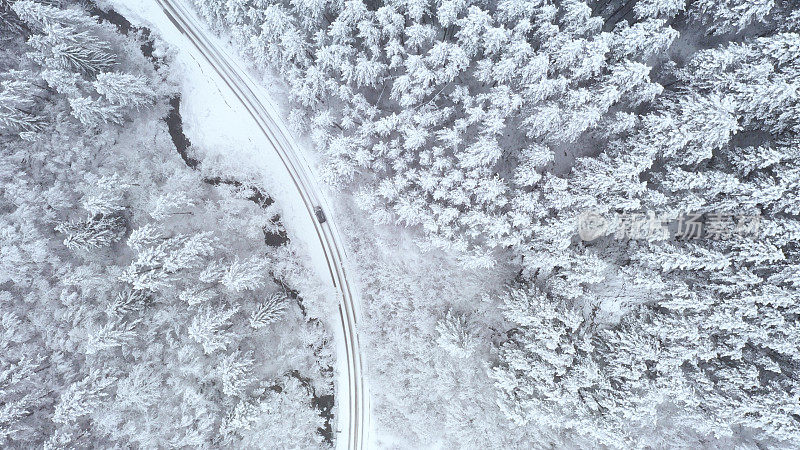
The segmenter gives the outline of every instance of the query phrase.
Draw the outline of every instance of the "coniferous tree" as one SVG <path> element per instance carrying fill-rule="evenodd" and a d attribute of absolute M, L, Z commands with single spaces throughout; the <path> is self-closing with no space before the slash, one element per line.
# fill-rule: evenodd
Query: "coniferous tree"
<path fill-rule="evenodd" d="M 90 217 L 83 221 L 73 221 L 61 223 L 55 228 L 58 232 L 66 235 L 63 242 L 65 246 L 74 251 L 82 250 L 87 251 L 107 247 L 120 240 L 124 234 L 125 230 L 124 221 L 121 217 L 113 216 L 109 217 L 103 216 Z"/>

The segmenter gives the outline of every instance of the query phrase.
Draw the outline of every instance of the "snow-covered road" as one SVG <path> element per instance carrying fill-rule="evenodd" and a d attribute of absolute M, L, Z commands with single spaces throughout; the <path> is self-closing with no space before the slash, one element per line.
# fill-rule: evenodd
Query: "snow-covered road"
<path fill-rule="evenodd" d="M 339 320 L 331 319 L 330 323 L 341 324 L 337 341 L 338 363 L 338 406 L 336 434 L 337 448 L 359 449 L 370 447 L 370 406 L 366 383 L 363 378 L 360 348 L 356 326 L 360 308 L 360 300 L 347 275 L 347 255 L 336 224 L 336 218 L 314 176 L 311 168 L 303 157 L 264 88 L 252 77 L 235 53 L 210 32 L 191 9 L 180 0 L 144 0 L 133 7 L 130 2 L 120 6 L 123 12 L 133 13 L 161 32 L 162 37 L 178 48 L 185 49 L 200 66 L 201 72 L 207 77 L 213 77 L 218 88 L 228 90 L 226 102 L 235 101 L 239 110 L 251 117 L 256 129 L 253 134 L 258 140 L 259 150 L 276 154 L 280 163 L 271 167 L 281 170 L 294 189 L 290 196 L 293 201 L 301 203 L 301 207 L 289 212 L 290 219 L 306 222 L 300 227 L 313 235 L 302 237 L 316 261 L 319 272 L 329 279 L 339 296 Z M 328 218 L 323 224 L 318 221 L 314 209 L 320 205 Z M 172 38 L 179 39 L 184 42 L 172 42 Z"/>

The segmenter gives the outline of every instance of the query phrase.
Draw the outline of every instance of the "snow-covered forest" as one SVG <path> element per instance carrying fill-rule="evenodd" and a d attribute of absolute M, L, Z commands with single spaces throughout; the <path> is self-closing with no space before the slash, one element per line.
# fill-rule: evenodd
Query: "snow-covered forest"
<path fill-rule="evenodd" d="M 291 242 L 285 242 L 282 223 L 258 176 L 242 168 L 221 173 L 194 148 L 183 148 L 183 159 L 173 143 L 166 122 L 174 89 L 167 76 L 168 61 L 153 56 L 153 46 L 141 31 L 119 28 L 96 16 L 102 12 L 66 2 L 0 1 L 2 44 L 0 63 L 0 370 L 0 448 L 132 448 L 260 447 L 265 440 L 283 448 L 291 446 L 326 447 L 321 402 L 333 393 L 333 354 L 329 333 L 312 314 L 317 291 Z"/>
<path fill-rule="evenodd" d="M 359 324 L 371 400 L 373 447 L 393 448 L 800 448 L 800 4 L 795 0 L 343 0 L 181 0 L 277 89 L 287 124 L 318 167 L 338 209 L 327 217 L 343 226 L 365 317 Z M 338 302 L 311 271 L 306 247 L 288 240 L 279 207 L 259 171 L 184 141 L 169 45 L 145 29 L 109 23 L 115 1 L 0 0 L 0 346 L 0 447 L 330 447 L 342 437 L 332 410 L 337 355 L 328 316 Z"/>
<path fill-rule="evenodd" d="M 238 44 L 246 56 L 287 84 L 291 122 L 299 133 L 309 133 L 325 162 L 327 180 L 352 195 L 362 214 L 391 230 L 401 226 L 409 233 L 363 244 L 362 283 L 371 317 L 372 360 L 377 419 L 403 446 L 416 447 L 438 442 L 458 447 L 557 446 L 665 447 L 800 446 L 798 271 L 800 192 L 800 9 L 794 1 L 547 0 L 465 1 L 285 1 L 195 0 L 196 8 L 211 25 Z M 707 225 L 712 214 L 761 217 L 757 234 L 726 233 L 721 238 L 677 239 L 668 235 L 619 240 L 620 222 L 610 220 L 605 234 L 587 243 L 577 237 L 577 218 L 588 210 L 603 216 L 651 212 L 666 221 L 679 220 L 684 213 L 700 214 Z M 410 255 L 408 239 L 424 253 L 417 261 Z M 369 251 L 386 247 L 382 261 Z"/>

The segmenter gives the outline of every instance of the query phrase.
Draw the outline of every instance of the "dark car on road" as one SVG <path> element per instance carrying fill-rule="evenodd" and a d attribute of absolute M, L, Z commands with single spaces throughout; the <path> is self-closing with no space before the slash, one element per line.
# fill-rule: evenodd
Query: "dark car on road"
<path fill-rule="evenodd" d="M 319 206 L 314 207 L 314 212 L 319 223 L 325 223 L 326 221 L 326 217 L 321 207 Z"/>

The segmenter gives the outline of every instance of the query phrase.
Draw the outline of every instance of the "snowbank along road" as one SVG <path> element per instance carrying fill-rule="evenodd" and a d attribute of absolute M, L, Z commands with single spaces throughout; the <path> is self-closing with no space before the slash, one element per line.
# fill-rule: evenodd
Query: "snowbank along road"
<path fill-rule="evenodd" d="M 315 212 L 315 206 L 325 205 L 323 196 L 315 181 L 310 168 L 300 156 L 296 144 L 269 101 L 265 91 L 224 47 L 211 35 L 193 12 L 178 0 L 156 0 L 159 6 L 179 32 L 186 37 L 255 121 L 270 150 L 276 152 L 299 194 L 323 251 L 331 281 L 335 289 L 340 293 L 339 316 L 344 343 L 346 360 L 346 370 L 339 370 L 337 448 L 361 449 L 369 446 L 369 416 L 370 408 L 365 381 L 362 376 L 362 365 L 357 330 L 358 299 L 357 292 L 351 286 L 346 275 L 346 255 L 334 218 L 329 213 L 324 223 L 319 221 Z"/>

